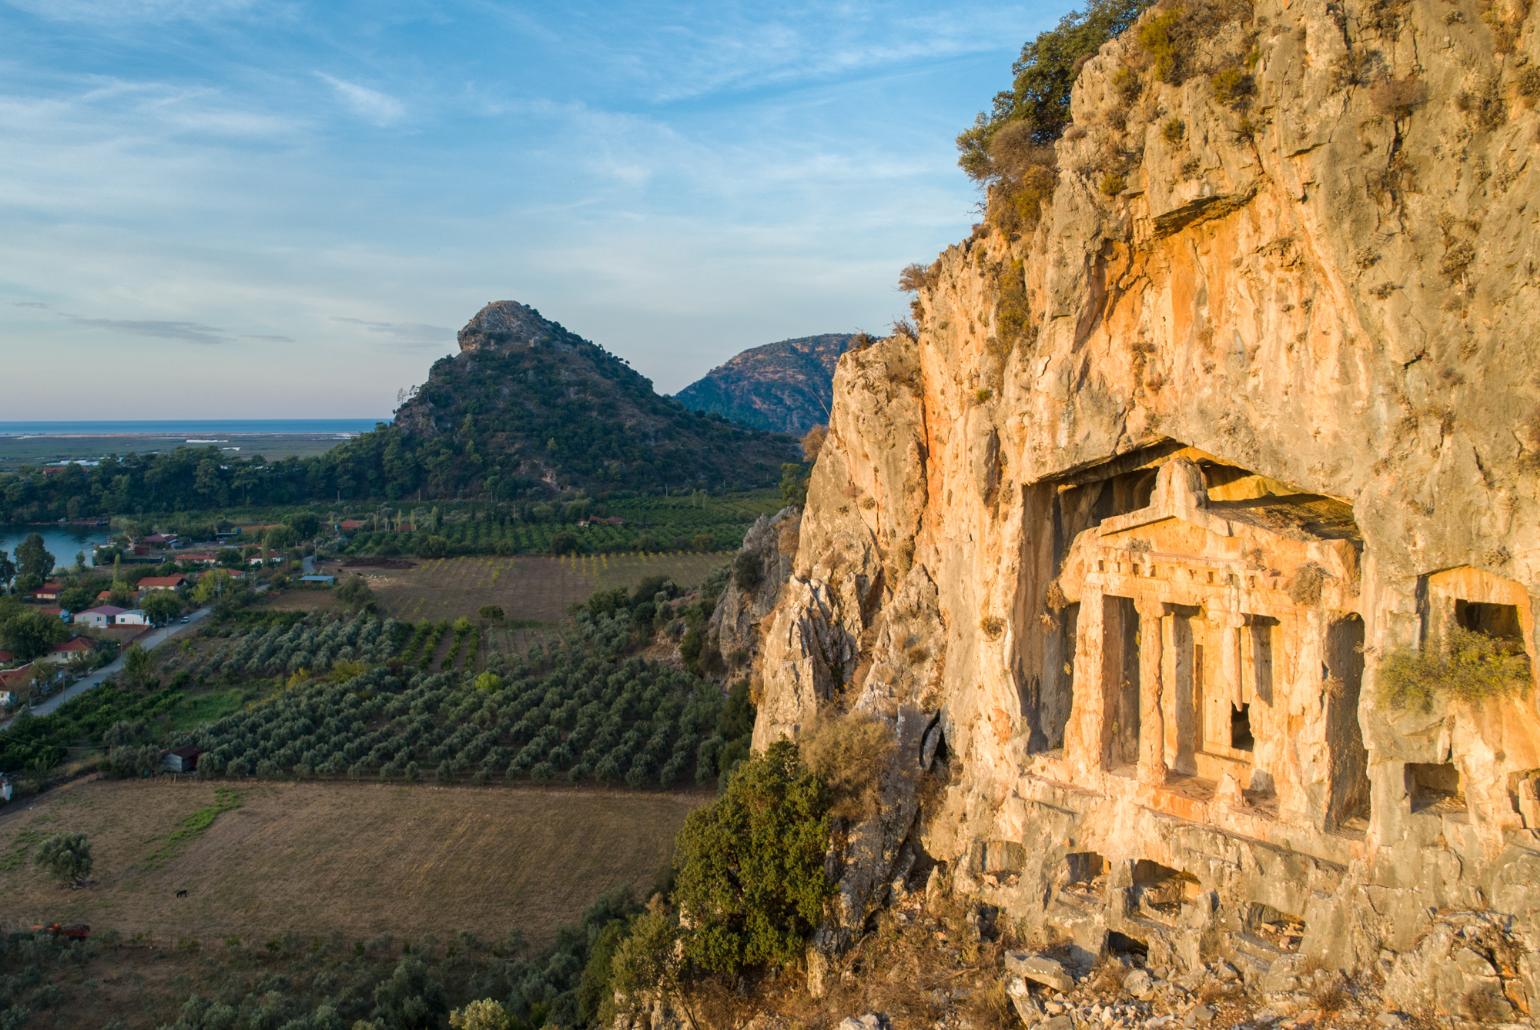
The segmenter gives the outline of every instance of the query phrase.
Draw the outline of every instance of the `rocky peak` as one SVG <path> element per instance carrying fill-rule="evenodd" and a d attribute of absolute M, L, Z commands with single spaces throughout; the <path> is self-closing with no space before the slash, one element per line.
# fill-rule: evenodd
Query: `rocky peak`
<path fill-rule="evenodd" d="M 562 326 L 545 318 L 534 307 L 510 300 L 488 302 L 460 331 L 457 338 L 462 352 L 508 351 L 545 344 L 577 342 L 578 338 Z"/>

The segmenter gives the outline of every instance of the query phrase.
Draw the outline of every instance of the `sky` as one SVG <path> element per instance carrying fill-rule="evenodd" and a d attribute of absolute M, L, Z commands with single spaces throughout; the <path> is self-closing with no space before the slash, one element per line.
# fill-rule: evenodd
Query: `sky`
<path fill-rule="evenodd" d="M 455 342 L 455 333 L 487 300 L 516 299 L 624 357 L 664 392 L 674 392 L 742 349 L 795 335 L 886 328 L 907 306 L 894 283 L 902 265 L 931 259 L 977 221 L 977 192 L 955 165 L 954 138 L 1008 81 L 1023 41 L 1057 21 L 1069 3 L 741 3 L 431 0 L 0 0 L 0 419 L 383 417 Z"/>

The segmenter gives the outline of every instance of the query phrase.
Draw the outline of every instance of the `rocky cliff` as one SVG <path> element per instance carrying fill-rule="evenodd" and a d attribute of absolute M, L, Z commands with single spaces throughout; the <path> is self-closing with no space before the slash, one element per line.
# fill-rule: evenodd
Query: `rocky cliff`
<path fill-rule="evenodd" d="M 1194 969 L 1222 954 L 1258 979 L 1310 960 L 1385 976 L 1391 1004 L 1453 1023 L 1525 1018 L 1540 999 L 1539 715 L 1532 677 L 1482 696 L 1458 696 L 1435 682 L 1425 706 L 1394 701 L 1388 667 L 1434 653 L 1463 629 L 1535 663 L 1534 598 L 1540 584 L 1540 365 L 1528 340 L 1540 309 L 1537 152 L 1540 30 L 1526 3 L 1260 0 L 1247 4 L 1158 6 L 1083 67 L 1073 93 L 1073 124 L 1056 145 L 1057 178 L 1032 232 L 1017 237 L 986 224 L 935 261 L 918 296 L 919 337 L 894 337 L 840 359 L 829 435 L 813 474 L 795 562 L 763 639 L 758 745 L 798 732 L 821 709 L 864 709 L 890 718 L 909 751 L 885 820 L 862 829 L 842 883 L 842 921 L 853 930 L 884 900 L 892 873 L 939 863 L 955 889 L 1077 955 L 1139 950 L 1156 963 Z M 1205 18 L 1183 76 L 1162 67 L 1160 19 Z"/>
<path fill-rule="evenodd" d="M 851 344 L 855 334 L 824 334 L 776 342 L 744 351 L 679 392 L 675 398 L 692 410 L 715 414 L 751 428 L 802 435 L 815 426 L 827 424 L 832 398 L 832 383 L 837 360 Z"/>

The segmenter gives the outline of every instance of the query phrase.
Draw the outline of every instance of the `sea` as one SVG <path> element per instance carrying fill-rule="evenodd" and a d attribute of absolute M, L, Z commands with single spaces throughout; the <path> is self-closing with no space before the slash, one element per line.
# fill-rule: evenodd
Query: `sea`
<path fill-rule="evenodd" d="M 236 420 L 152 420 L 0 421 L 0 437 L 104 437 L 183 436 L 191 439 L 212 438 L 233 435 L 328 435 L 349 436 L 369 431 L 385 419 L 258 419 Z"/>
<path fill-rule="evenodd" d="M 51 438 L 65 440 L 76 437 L 82 440 L 154 438 L 151 443 L 163 438 L 189 443 L 224 443 L 244 437 L 300 436 L 345 439 L 371 430 L 388 419 L 353 418 L 347 419 L 142 420 L 0 421 L 0 439 L 18 440 Z M 88 567 L 92 564 L 94 546 L 111 539 L 107 528 L 55 524 L 36 526 L 0 524 L 0 550 L 14 555 L 16 546 L 31 533 L 41 533 L 46 547 L 60 567 L 72 566 L 78 554 L 84 553 Z"/>

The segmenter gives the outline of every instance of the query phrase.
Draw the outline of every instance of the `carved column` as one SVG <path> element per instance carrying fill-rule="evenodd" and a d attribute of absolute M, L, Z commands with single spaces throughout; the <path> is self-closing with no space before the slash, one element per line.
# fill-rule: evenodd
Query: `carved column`
<path fill-rule="evenodd" d="M 1242 695 L 1242 633 L 1245 623 L 1244 616 L 1237 611 L 1219 610 L 1208 614 L 1213 627 L 1213 638 L 1219 650 L 1218 682 L 1206 687 L 1205 696 L 1201 701 L 1202 709 L 1201 741 L 1227 747 L 1229 743 L 1229 722 L 1231 706 L 1239 702 Z"/>
<path fill-rule="evenodd" d="M 1139 617 L 1140 727 L 1137 778 L 1143 784 L 1159 784 L 1165 782 L 1167 771 L 1165 756 L 1163 698 L 1163 659 L 1164 623 L 1169 618 L 1165 603 L 1141 600 L 1136 603 Z"/>
<path fill-rule="evenodd" d="M 1088 586 L 1081 593 L 1073 675 L 1074 693 L 1070 717 L 1065 736 L 1065 756 L 1072 767 L 1087 770 L 1102 768 L 1106 716 L 1103 684 L 1105 636 L 1103 595 L 1100 589 Z"/>
<path fill-rule="evenodd" d="M 1174 608 L 1164 622 L 1165 631 L 1162 691 L 1164 708 L 1165 762 L 1171 772 L 1191 775 L 1195 770 L 1193 754 L 1197 746 L 1197 729 L 1201 699 L 1198 695 L 1200 679 L 1190 610 Z"/>

